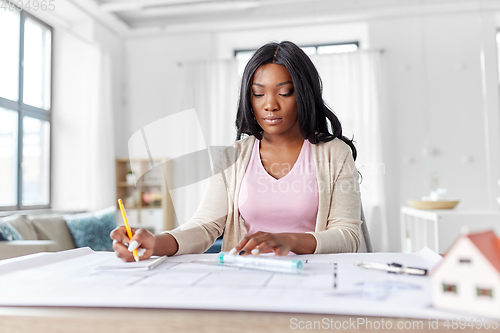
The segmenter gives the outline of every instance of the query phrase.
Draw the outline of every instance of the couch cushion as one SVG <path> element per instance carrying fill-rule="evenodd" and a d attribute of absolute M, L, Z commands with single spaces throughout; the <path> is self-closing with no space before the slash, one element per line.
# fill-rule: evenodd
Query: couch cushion
<path fill-rule="evenodd" d="M 21 236 L 23 240 L 37 240 L 37 234 L 33 225 L 26 215 L 11 215 L 13 216 L 6 217 L 2 219 L 2 222 L 6 222 L 13 226 L 18 232 Z"/>
<path fill-rule="evenodd" d="M 0 232 L 5 240 L 10 241 L 23 240 L 23 239 L 19 232 L 8 222 L 0 221 Z"/>
<path fill-rule="evenodd" d="M 112 251 L 112 241 L 110 237 L 110 233 L 116 226 L 116 218 L 115 216 L 116 206 L 93 213 L 89 213 L 72 215 L 67 215 L 64 217 L 71 233 L 76 247 L 89 247 L 95 251 Z"/>
<path fill-rule="evenodd" d="M 72 236 L 64 218 L 61 216 L 53 215 L 55 216 L 31 216 L 30 218 L 36 231 L 39 240 L 50 240 L 54 241 L 59 244 L 61 250 L 66 250 L 75 248 L 75 245 Z"/>
<path fill-rule="evenodd" d="M 0 260 L 10 258 L 22 256 L 40 252 L 53 252 L 61 250 L 56 242 L 47 240 L 17 240 L 19 241 L 0 242 Z"/>

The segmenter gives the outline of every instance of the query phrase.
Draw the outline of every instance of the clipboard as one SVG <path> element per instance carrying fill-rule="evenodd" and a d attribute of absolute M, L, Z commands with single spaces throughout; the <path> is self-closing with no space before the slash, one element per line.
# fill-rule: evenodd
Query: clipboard
<path fill-rule="evenodd" d="M 163 256 L 158 258 L 151 258 L 143 261 L 135 262 L 123 263 L 112 265 L 104 265 L 96 267 L 96 270 L 100 271 L 113 270 L 152 270 L 158 266 L 162 263 L 165 262 L 168 257 L 167 256 Z"/>

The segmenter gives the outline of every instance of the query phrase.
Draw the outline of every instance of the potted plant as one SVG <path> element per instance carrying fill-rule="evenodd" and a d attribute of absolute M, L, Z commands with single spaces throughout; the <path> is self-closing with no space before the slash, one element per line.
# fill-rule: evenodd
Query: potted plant
<path fill-rule="evenodd" d="M 129 170 L 126 175 L 126 180 L 127 184 L 131 185 L 135 185 L 135 178 L 134 174 L 132 170 Z"/>

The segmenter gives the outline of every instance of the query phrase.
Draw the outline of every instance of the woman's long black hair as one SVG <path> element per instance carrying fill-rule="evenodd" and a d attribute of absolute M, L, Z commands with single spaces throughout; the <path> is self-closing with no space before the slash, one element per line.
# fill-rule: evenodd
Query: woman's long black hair
<path fill-rule="evenodd" d="M 265 44 L 254 53 L 244 69 L 242 80 L 236 120 L 237 134 L 238 141 L 242 134 L 254 135 L 258 140 L 262 139 L 262 129 L 254 117 L 251 104 L 251 89 L 254 73 L 260 66 L 271 63 L 285 66 L 290 74 L 293 82 L 297 105 L 299 125 L 302 136 L 313 144 L 330 141 L 335 138 L 339 138 L 349 145 L 355 161 L 357 155 L 357 151 L 352 141 L 342 135 L 342 127 L 338 118 L 322 99 L 322 83 L 319 75 L 313 63 L 303 50 L 293 43 L 288 41 L 284 41 L 280 43 L 273 42 Z M 327 119 L 330 121 L 332 133 L 328 130 Z"/>

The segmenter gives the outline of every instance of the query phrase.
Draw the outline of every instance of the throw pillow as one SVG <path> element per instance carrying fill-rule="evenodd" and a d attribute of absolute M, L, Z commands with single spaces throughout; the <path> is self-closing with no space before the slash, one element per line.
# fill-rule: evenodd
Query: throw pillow
<path fill-rule="evenodd" d="M 11 215 L 1 220 L 4 222 L 6 222 L 16 229 L 21 236 L 23 240 L 37 240 L 37 234 L 33 225 L 31 221 L 28 219 L 26 215 Z"/>
<path fill-rule="evenodd" d="M 39 240 L 50 240 L 54 241 L 58 243 L 61 251 L 64 250 L 74 249 L 75 247 L 72 236 L 69 230 L 65 220 L 60 216 L 32 216 L 31 220 L 35 228 Z"/>
<path fill-rule="evenodd" d="M 2 234 L 3 238 L 8 241 L 23 240 L 22 236 L 19 233 L 10 223 L 1 221 L 3 222 L 0 222 L 0 234 Z"/>
<path fill-rule="evenodd" d="M 116 227 L 116 216 L 115 218 L 116 206 L 93 213 L 89 213 L 65 216 L 66 223 L 72 235 L 76 247 L 89 247 L 95 251 L 112 251 L 112 241 L 109 236 L 111 231 Z"/>

